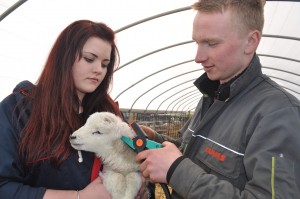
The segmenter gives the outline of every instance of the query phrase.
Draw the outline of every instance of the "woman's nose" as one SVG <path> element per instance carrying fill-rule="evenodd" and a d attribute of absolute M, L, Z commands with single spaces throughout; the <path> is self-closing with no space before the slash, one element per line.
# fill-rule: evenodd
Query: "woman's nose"
<path fill-rule="evenodd" d="M 101 63 L 100 64 L 98 63 L 96 64 L 95 65 L 93 69 L 93 72 L 97 73 L 101 73 L 101 72 L 103 69 L 103 67 Z"/>

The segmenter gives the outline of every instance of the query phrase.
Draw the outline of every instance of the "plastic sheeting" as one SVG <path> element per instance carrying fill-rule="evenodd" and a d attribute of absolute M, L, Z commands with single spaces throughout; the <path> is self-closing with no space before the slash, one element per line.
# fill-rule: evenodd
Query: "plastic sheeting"
<path fill-rule="evenodd" d="M 187 0 L 134 0 L 126 1 L 118 0 L 110 1 L 88 0 L 28 0 L 14 10 L 0 21 L 0 100 L 10 93 L 16 84 L 25 79 L 36 82 L 52 44 L 62 29 L 72 22 L 79 19 L 87 19 L 104 22 L 117 32 L 117 43 L 121 57 L 120 67 L 115 72 L 111 96 L 119 102 L 121 109 L 139 109 L 149 111 L 193 111 L 201 95 L 193 85 L 193 81 L 203 73 L 202 66 L 193 61 L 196 51 L 196 46 L 192 39 L 192 23 L 195 12 L 188 7 L 195 1 Z M 300 3 L 288 1 L 268 1 L 265 7 L 265 26 L 261 43 L 257 51 L 262 63 L 264 72 L 298 98 L 300 98 Z M 0 0 L 0 13 L 5 13 L 18 1 L 8 0 Z"/>

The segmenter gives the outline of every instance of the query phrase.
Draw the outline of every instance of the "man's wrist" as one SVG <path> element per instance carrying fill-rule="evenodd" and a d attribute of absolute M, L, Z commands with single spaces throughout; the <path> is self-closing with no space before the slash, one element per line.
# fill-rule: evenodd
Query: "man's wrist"
<path fill-rule="evenodd" d="M 174 162 L 173 162 L 168 171 L 167 174 L 166 178 L 168 179 L 166 179 L 167 181 L 168 184 L 170 180 L 172 175 L 173 175 L 174 172 L 177 167 L 184 158 L 185 160 L 185 157 L 183 156 L 178 157 Z"/>

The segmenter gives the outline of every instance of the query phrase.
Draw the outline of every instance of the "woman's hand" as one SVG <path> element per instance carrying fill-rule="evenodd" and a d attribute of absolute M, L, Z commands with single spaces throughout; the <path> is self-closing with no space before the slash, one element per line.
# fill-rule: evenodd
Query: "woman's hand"
<path fill-rule="evenodd" d="M 47 189 L 43 198 L 44 199 L 54 199 L 77 198 L 77 194 L 79 194 L 79 198 L 86 199 L 84 198 L 93 199 L 100 199 L 98 198 L 105 199 L 111 199 L 111 197 L 110 195 L 104 186 L 100 177 L 98 177 L 92 182 L 88 185 L 82 190 L 78 191 L 70 190 L 55 190 Z"/>
<path fill-rule="evenodd" d="M 102 182 L 102 180 L 100 176 L 99 176 L 87 186 L 83 189 L 84 190 L 79 191 L 80 198 L 98 199 L 100 198 L 103 199 L 111 199 L 111 197 L 110 195 L 104 186 Z"/>

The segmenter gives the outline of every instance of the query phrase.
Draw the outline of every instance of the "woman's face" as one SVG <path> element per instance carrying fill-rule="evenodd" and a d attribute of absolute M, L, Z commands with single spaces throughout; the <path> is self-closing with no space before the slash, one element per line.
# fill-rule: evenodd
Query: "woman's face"
<path fill-rule="evenodd" d="M 97 37 L 90 37 L 86 42 L 82 50 L 82 56 L 80 60 L 78 56 L 72 68 L 72 73 L 74 81 L 75 86 L 77 91 L 77 94 L 81 102 L 86 93 L 90 93 L 96 90 L 96 89 L 101 83 L 105 77 L 107 71 L 107 67 L 110 61 L 110 55 L 112 49 L 110 43 L 101 39 Z"/>

